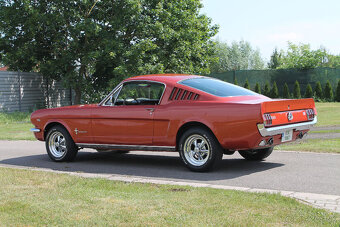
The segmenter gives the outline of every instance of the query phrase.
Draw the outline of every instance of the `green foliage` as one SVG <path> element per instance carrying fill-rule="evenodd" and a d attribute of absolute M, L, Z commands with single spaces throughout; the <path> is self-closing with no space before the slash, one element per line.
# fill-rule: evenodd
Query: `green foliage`
<path fill-rule="evenodd" d="M 261 94 L 261 88 L 259 84 L 260 83 L 256 83 L 254 91 L 259 94 Z"/>
<path fill-rule="evenodd" d="M 214 56 L 217 61 L 212 63 L 211 67 L 211 71 L 217 73 L 234 70 L 241 70 L 260 69 L 264 69 L 264 61 L 261 57 L 261 55 L 258 49 L 253 49 L 250 44 L 250 43 L 243 40 L 239 42 L 232 42 L 230 46 L 226 43 L 218 41 L 216 43 L 215 50 L 215 54 Z"/>
<path fill-rule="evenodd" d="M 271 54 L 270 62 L 268 64 L 268 68 L 273 69 L 277 69 L 281 64 L 281 62 L 282 54 L 278 52 L 277 48 L 275 48 L 275 49 L 272 55 Z"/>
<path fill-rule="evenodd" d="M 269 98 L 270 94 L 270 86 L 268 80 L 265 84 L 263 92 L 263 95 L 268 96 Z"/>
<path fill-rule="evenodd" d="M 249 83 L 247 78 L 246 81 L 244 85 L 244 88 L 251 90 L 250 89 Z"/>
<path fill-rule="evenodd" d="M 318 81 L 315 86 L 314 93 L 315 93 L 315 97 L 319 99 L 322 99 L 323 98 L 323 94 L 322 87 L 320 81 Z"/>
<path fill-rule="evenodd" d="M 333 92 L 332 87 L 329 81 L 330 80 L 327 80 L 324 91 L 324 98 L 328 101 L 333 101 Z"/>
<path fill-rule="evenodd" d="M 340 66 L 340 55 L 334 55 L 328 54 L 327 57 L 328 61 L 325 66 L 327 67 L 334 68 L 339 68 Z"/>
<path fill-rule="evenodd" d="M 336 96 L 336 101 L 340 102 L 340 80 L 339 80 L 337 85 Z"/>
<path fill-rule="evenodd" d="M 238 85 L 238 82 L 236 77 L 235 76 L 234 83 L 236 85 Z"/>
<path fill-rule="evenodd" d="M 290 94 L 289 88 L 286 82 L 283 87 L 283 98 L 290 99 L 291 95 Z"/>
<path fill-rule="evenodd" d="M 214 43 L 210 40 L 217 32 L 218 26 L 211 24 L 211 19 L 204 15 L 200 14 L 201 2 L 197 0 L 167 1 L 163 0 L 156 1 L 150 0 L 92 1 L 60 1 L 56 0 L 48 1 L 2 0 L 0 4 L 0 47 L 1 61 L 13 70 L 34 71 L 52 79 L 62 80 L 65 86 L 73 88 L 76 93 L 76 102 L 80 102 L 81 94 L 88 93 L 87 97 L 104 90 L 111 82 L 117 78 L 150 73 L 197 73 L 204 74 L 209 73 L 210 64 L 215 60 L 214 51 Z"/>
<path fill-rule="evenodd" d="M 300 99 L 301 98 L 300 85 L 298 81 L 295 81 L 293 93 L 294 98 Z"/>
<path fill-rule="evenodd" d="M 307 98 L 312 98 L 313 96 L 313 92 L 312 88 L 310 84 L 307 84 L 307 85 L 304 97 Z"/>
<path fill-rule="evenodd" d="M 293 68 L 300 69 L 309 69 L 324 66 L 327 61 L 327 54 L 326 50 L 322 48 L 315 50 L 311 50 L 310 45 L 308 44 L 304 44 L 296 45 L 290 42 L 288 42 L 288 49 L 286 53 L 283 53 L 280 62 L 281 63 L 279 67 L 279 68 L 284 69 L 289 69 Z"/>
<path fill-rule="evenodd" d="M 271 98 L 278 98 L 279 96 L 278 88 L 276 82 L 274 81 L 270 94 Z"/>

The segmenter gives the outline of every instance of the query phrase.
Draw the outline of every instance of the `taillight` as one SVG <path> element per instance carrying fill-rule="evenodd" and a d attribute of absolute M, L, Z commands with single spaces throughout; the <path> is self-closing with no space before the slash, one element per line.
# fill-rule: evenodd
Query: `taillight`
<path fill-rule="evenodd" d="M 272 118 L 270 114 L 265 114 L 263 115 L 264 119 L 264 124 L 267 128 L 267 126 L 271 126 L 272 124 Z"/>
<path fill-rule="evenodd" d="M 314 120 L 315 115 L 313 109 L 307 109 L 306 111 L 308 121 L 309 120 Z"/>

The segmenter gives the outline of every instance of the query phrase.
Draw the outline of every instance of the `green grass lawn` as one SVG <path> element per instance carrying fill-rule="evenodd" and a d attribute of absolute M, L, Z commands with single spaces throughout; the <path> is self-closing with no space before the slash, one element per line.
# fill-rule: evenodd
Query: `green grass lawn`
<path fill-rule="evenodd" d="M 16 113 L 0 113 L 0 140 L 35 140 L 33 133 L 29 131 L 33 126 L 30 121 L 30 113 L 14 112 Z"/>
<path fill-rule="evenodd" d="M 274 194 L 258 193 L 253 193 L 225 190 L 176 186 L 119 182 L 102 179 L 89 179 L 61 174 L 12 169 L 0 168 L 0 223 L 4 226 L 39 226 L 43 225 L 62 226 L 92 226 L 97 225 L 104 226 L 108 225 L 113 226 L 340 226 L 340 215 L 305 205 L 293 199 Z"/>
<path fill-rule="evenodd" d="M 333 102 L 331 103 L 316 103 L 316 107 L 318 116 L 318 122 L 316 126 L 333 126 L 337 125 L 340 126 L 340 103 L 338 102 Z"/>
<path fill-rule="evenodd" d="M 275 147 L 276 150 L 280 150 L 299 151 L 306 151 L 319 152 L 326 153 L 324 152 L 331 153 L 340 153 L 340 138 L 336 138 L 338 139 L 315 139 L 303 140 L 299 142 L 289 143 Z"/>

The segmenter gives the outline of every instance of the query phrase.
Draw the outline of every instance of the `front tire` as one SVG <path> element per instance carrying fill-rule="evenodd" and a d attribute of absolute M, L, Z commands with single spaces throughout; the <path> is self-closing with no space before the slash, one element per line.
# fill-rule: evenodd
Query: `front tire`
<path fill-rule="evenodd" d="M 46 144 L 45 142 L 47 152 L 50 158 L 54 161 L 58 162 L 69 161 L 73 161 L 75 158 L 78 152 L 78 148 L 75 144 L 72 138 L 68 132 L 64 127 L 58 125 L 51 128 L 48 133 L 46 138 Z"/>
<path fill-rule="evenodd" d="M 217 140 L 212 133 L 205 129 L 196 127 L 188 130 L 181 136 L 179 143 L 179 150 L 180 156 L 183 162 L 190 170 L 200 172 L 207 171 L 217 167 L 221 160 L 223 155 L 223 151 L 220 145 Z"/>
<path fill-rule="evenodd" d="M 272 152 L 274 147 L 270 147 L 268 148 L 253 150 L 247 150 L 239 151 L 239 154 L 244 158 L 247 160 L 254 161 L 261 161 L 268 157 Z"/>

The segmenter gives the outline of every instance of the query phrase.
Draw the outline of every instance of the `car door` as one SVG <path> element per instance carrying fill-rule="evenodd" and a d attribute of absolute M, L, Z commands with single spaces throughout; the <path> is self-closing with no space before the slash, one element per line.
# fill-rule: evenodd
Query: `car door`
<path fill-rule="evenodd" d="M 103 144 L 139 145 L 152 145 L 154 126 L 153 119 L 153 115 L 155 108 L 158 104 L 165 86 L 161 83 L 141 81 L 132 81 L 130 82 L 126 82 L 111 95 L 106 102 L 94 109 L 92 113 L 92 128 L 94 143 Z"/>

